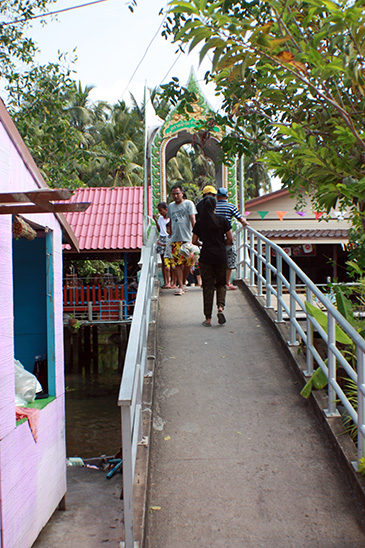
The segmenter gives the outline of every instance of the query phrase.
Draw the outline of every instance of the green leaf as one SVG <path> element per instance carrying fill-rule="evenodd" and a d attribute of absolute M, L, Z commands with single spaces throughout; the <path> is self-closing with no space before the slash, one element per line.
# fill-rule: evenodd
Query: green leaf
<path fill-rule="evenodd" d="M 328 322 L 327 315 L 321 310 L 314 305 L 305 300 L 305 306 L 308 314 L 315 318 L 319 325 L 328 333 Z M 353 345 L 352 339 L 341 329 L 341 327 L 336 324 L 335 335 L 336 341 L 342 344 Z"/>
<path fill-rule="evenodd" d="M 210 35 L 210 31 L 205 28 L 201 28 L 194 32 L 194 37 L 190 44 L 189 49 L 189 53 L 195 48 L 197 44 L 204 40 Z"/>
<path fill-rule="evenodd" d="M 300 394 L 303 398 L 309 398 L 313 388 L 319 390 L 324 388 L 328 385 L 328 380 L 325 374 L 319 366 L 313 373 L 311 377 L 303 388 Z"/>
<path fill-rule="evenodd" d="M 217 47 L 220 48 L 225 45 L 223 41 L 224 40 L 222 40 L 218 38 L 214 38 L 212 39 L 207 41 L 203 47 L 200 52 L 199 58 L 200 62 L 201 63 L 203 59 L 209 50 Z"/>
<path fill-rule="evenodd" d="M 340 312 L 349 323 L 354 324 L 354 320 L 352 304 L 350 300 L 346 297 L 340 287 L 336 291 L 336 303 L 338 311 Z"/>

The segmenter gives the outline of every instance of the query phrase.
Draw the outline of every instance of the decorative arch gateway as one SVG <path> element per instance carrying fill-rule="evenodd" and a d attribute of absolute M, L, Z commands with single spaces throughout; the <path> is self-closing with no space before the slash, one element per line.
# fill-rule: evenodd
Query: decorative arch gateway
<path fill-rule="evenodd" d="M 237 185 L 236 160 L 229 166 L 223 164 L 221 160 L 221 149 L 220 142 L 225 133 L 218 127 L 213 127 L 208 138 L 200 132 L 201 122 L 207 119 L 212 110 L 202 92 L 192 69 L 187 87 L 189 91 L 194 92 L 197 96 L 197 101 L 192 105 L 193 109 L 192 113 L 181 114 L 177 112 L 177 107 L 173 108 L 168 115 L 162 126 L 152 134 L 150 141 L 150 171 L 149 176 L 152 195 L 152 204 L 153 212 L 157 211 L 157 204 L 162 201 L 168 202 L 166 174 L 166 168 L 168 161 L 176 155 L 181 146 L 195 142 L 199 143 L 205 155 L 213 161 L 215 168 L 215 188 L 223 187 L 227 189 L 229 201 L 237 206 Z"/>

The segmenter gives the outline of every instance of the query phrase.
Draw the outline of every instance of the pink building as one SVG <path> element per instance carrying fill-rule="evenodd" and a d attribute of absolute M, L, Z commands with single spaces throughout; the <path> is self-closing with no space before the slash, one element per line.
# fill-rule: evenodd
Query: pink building
<path fill-rule="evenodd" d="M 0 375 L 0 525 L 1 529 L 0 548 L 29 548 L 65 496 L 66 491 L 65 412 L 63 362 L 62 281 L 62 239 L 77 249 L 77 241 L 63 215 L 61 204 L 55 206 L 50 200 L 65 199 L 67 191 L 53 191 L 48 188 L 0 99 Z M 36 356 L 41 356 L 39 375 L 46 396 L 29 405 L 38 410 L 34 418 L 35 430 L 31 431 L 29 420 L 16 421 L 14 360 L 19 360 L 30 373 L 34 371 Z M 20 220 L 30 231 L 29 239 L 22 237 L 14 237 L 15 215 L 20 216 Z"/>

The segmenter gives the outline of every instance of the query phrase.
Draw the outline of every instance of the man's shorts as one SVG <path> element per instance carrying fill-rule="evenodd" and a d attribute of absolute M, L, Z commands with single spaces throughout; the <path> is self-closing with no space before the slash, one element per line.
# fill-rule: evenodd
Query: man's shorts
<path fill-rule="evenodd" d="M 186 258 L 182 255 L 179 252 L 180 248 L 184 242 L 171 242 L 171 248 L 174 266 L 191 266 L 195 263 L 195 258 Z"/>
<path fill-rule="evenodd" d="M 226 246 L 227 258 L 227 268 L 230 269 L 235 269 L 236 267 L 237 255 L 236 251 L 235 246 L 233 243 L 232 245 Z"/>
<path fill-rule="evenodd" d="M 164 265 L 169 268 L 175 268 L 175 264 L 173 258 L 164 257 Z"/>
<path fill-rule="evenodd" d="M 168 236 L 162 236 L 160 235 L 157 240 L 156 253 L 163 255 L 165 254 L 166 245 L 168 238 Z"/>

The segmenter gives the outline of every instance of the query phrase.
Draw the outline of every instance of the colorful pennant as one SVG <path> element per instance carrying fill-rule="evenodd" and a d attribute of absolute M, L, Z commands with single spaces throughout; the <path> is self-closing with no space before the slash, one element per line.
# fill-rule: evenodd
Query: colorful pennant
<path fill-rule="evenodd" d="M 323 212 L 314 212 L 316 220 L 320 219 L 323 214 Z"/>
<path fill-rule="evenodd" d="M 261 219 L 265 219 L 263 218 L 270 212 L 268 211 L 258 211 L 259 216 L 260 214 Z"/>
<path fill-rule="evenodd" d="M 287 213 L 287 211 L 278 211 L 274 212 L 276 213 L 280 220 L 281 221 L 282 221 L 284 217 Z"/>
<path fill-rule="evenodd" d="M 298 211 L 296 212 L 299 216 L 304 217 L 306 216 L 306 212 L 302 211 Z"/>
<path fill-rule="evenodd" d="M 245 211 L 244 214 L 245 216 L 249 216 L 251 213 L 251 211 Z"/>

